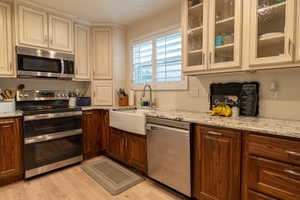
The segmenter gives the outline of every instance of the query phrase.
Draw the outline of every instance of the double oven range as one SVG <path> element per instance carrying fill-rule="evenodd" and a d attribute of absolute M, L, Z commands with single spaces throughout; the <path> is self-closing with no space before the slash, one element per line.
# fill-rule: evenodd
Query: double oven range
<path fill-rule="evenodd" d="M 24 150 L 24 156 L 25 178 L 29 178 L 56 169 L 81 162 L 83 160 L 82 151 L 82 112 L 80 108 L 69 108 L 68 103 L 68 93 L 64 91 L 54 91 L 25 90 L 17 92 L 17 109 L 22 110 L 24 115 L 23 120 Z"/>

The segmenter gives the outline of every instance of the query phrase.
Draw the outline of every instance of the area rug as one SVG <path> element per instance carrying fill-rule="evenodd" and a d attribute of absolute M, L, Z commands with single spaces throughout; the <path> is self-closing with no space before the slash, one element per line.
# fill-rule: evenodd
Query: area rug
<path fill-rule="evenodd" d="M 119 194 L 140 183 L 145 180 L 144 178 L 134 173 L 115 162 L 109 159 L 105 159 L 97 161 L 90 163 L 84 164 L 81 168 L 92 178 L 114 196 Z"/>

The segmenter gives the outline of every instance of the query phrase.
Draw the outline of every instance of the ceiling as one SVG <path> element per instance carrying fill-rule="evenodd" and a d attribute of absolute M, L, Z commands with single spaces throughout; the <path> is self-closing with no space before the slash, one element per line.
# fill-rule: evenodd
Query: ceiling
<path fill-rule="evenodd" d="M 83 20 L 86 20 L 92 22 L 107 22 L 121 24 L 125 25 L 129 25 L 137 21 L 155 14 L 159 12 L 169 8 L 176 4 L 180 4 L 180 0 L 29 0 L 32 2 L 37 3 L 41 5 L 56 9 L 78 17 Z"/>

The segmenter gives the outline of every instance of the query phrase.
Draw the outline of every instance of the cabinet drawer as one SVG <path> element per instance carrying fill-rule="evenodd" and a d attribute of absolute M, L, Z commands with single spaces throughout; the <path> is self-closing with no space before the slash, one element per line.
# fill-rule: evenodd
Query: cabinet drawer
<path fill-rule="evenodd" d="M 256 157 L 254 156 L 249 156 L 247 176 L 248 176 L 248 188 L 272 196 L 274 196 L 280 199 L 296 200 L 300 200 L 300 168 L 292 165 L 285 164 L 278 162 Z"/>
<path fill-rule="evenodd" d="M 249 154 L 261 156 L 275 160 L 286 162 L 293 164 L 295 164 L 300 165 L 300 142 L 283 139 L 268 137 L 263 136 L 253 135 L 250 134 L 248 138 L 248 150 Z"/>
<path fill-rule="evenodd" d="M 263 194 L 259 193 L 249 190 L 248 193 L 248 200 L 277 200 L 277 199 L 270 197 L 267 196 Z"/>

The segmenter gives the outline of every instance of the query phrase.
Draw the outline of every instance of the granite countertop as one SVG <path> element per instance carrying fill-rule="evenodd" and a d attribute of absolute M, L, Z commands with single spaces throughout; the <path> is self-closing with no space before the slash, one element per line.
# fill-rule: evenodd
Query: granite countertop
<path fill-rule="evenodd" d="M 207 125 L 218 127 L 222 127 L 246 131 L 251 131 L 259 133 L 296 138 L 300 138 L 300 121 L 284 120 L 272 119 L 257 117 L 241 117 L 235 118 L 227 117 L 229 118 L 214 116 L 212 116 L 208 113 L 185 112 L 179 111 L 159 111 L 154 111 L 145 112 L 146 116 L 156 117 L 169 119 L 176 120 L 180 120 L 198 124 Z"/>
<path fill-rule="evenodd" d="M 0 118 L 4 118 L 15 117 L 19 117 L 23 115 L 24 114 L 20 111 L 14 111 L 16 112 L 12 112 L 0 113 Z"/>

